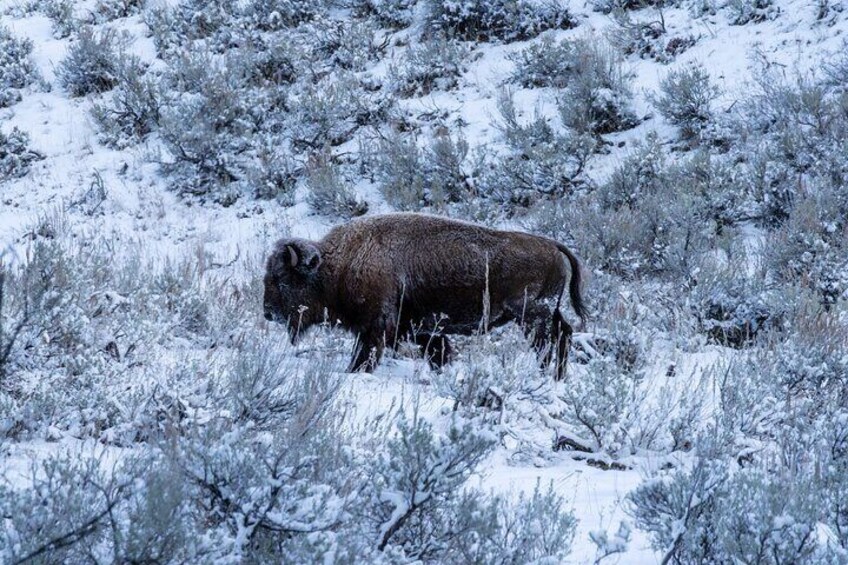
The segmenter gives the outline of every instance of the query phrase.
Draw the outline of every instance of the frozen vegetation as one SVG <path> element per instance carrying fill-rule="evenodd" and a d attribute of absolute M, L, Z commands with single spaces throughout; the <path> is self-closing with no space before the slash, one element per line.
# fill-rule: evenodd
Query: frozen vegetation
<path fill-rule="evenodd" d="M 0 563 L 848 563 L 848 42 L 848 8 L 833 0 L 32 0 L 0 0 Z M 372 374 L 344 374 L 351 338 L 328 322 L 294 348 L 281 328 L 262 319 L 263 260 L 275 239 L 285 235 L 320 238 L 333 224 L 390 210 L 422 211 L 544 234 L 569 245 L 585 263 L 591 322 L 575 337 L 564 383 L 539 368 L 529 343 L 514 326 L 458 340 L 455 363 L 437 373 L 404 348 Z"/>

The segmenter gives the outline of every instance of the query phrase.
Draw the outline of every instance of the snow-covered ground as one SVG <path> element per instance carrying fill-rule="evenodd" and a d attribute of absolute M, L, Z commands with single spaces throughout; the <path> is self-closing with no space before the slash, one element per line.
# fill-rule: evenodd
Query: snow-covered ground
<path fill-rule="evenodd" d="M 25 4 L 17 0 L 1 0 L 0 24 L 34 44 L 32 57 L 46 87 L 34 85 L 24 89 L 22 101 L 0 111 L 0 130 L 6 134 L 16 127 L 30 134 L 30 147 L 44 156 L 23 178 L 0 181 L 0 244 L 6 265 L 24 264 L 44 225 L 62 232 L 54 236 L 70 240 L 96 235 L 152 261 L 203 255 L 210 265 L 222 265 L 222 277 L 236 278 L 259 271 L 271 243 L 283 234 L 318 239 L 341 220 L 312 213 L 302 187 L 293 206 L 284 206 L 275 201 L 242 198 L 230 207 L 176 195 L 156 159 L 163 143 L 154 135 L 127 150 L 111 149 L 101 144 L 89 111 L 96 96 L 70 98 L 57 82 L 56 71 L 72 40 L 54 38 L 50 19 L 38 12 L 22 14 L 12 9 Z M 772 6 L 779 11 L 774 18 L 745 25 L 730 25 L 725 9 L 695 19 L 688 5 L 668 6 L 661 13 L 668 37 L 695 37 L 695 44 L 667 64 L 632 55 L 625 58 L 625 67 L 634 74 L 632 106 L 642 123 L 633 129 L 608 135 L 610 151 L 592 162 L 590 176 L 600 182 L 626 158 L 635 142 L 655 130 L 664 141 L 674 138 L 674 129 L 657 114 L 648 99 L 669 71 L 698 63 L 704 67 L 722 92 L 716 104 L 718 113 L 732 108 L 749 89 L 756 55 L 785 70 L 815 70 L 823 58 L 839 53 L 848 30 L 848 12 L 833 12 L 824 20 L 816 19 L 817 2 L 810 0 L 776 0 Z M 589 533 L 601 531 L 615 533 L 622 521 L 632 522 L 624 497 L 671 457 L 686 461 L 687 453 L 660 455 L 644 450 L 621 458 L 624 470 L 604 470 L 567 451 L 516 460 L 507 444 L 495 449 L 468 484 L 487 490 L 514 494 L 550 483 L 568 502 L 579 522 L 569 562 L 592 563 L 598 555 Z M 533 41 L 505 44 L 476 43 L 458 88 L 400 101 L 407 114 L 444 113 L 443 123 L 462 123 L 462 134 L 472 147 L 499 141 L 494 125 L 497 95 L 513 66 L 507 57 Z M 343 375 L 342 395 L 355 423 L 378 417 L 401 404 L 418 401 L 424 414 L 443 424 L 452 402 L 437 392 L 431 371 L 420 360 L 389 359 L 373 374 Z M 652 356 L 641 385 L 647 402 L 655 402 L 664 386 L 678 391 L 699 386 L 707 412 L 716 400 L 710 368 L 737 355 L 735 350 L 712 345 L 678 343 L 667 336 L 647 345 Z M 0 440 L 0 475 L 15 484 L 28 484 L 29 463 L 61 450 L 94 454 L 104 451 L 104 465 L 133 447 L 104 446 L 90 437 L 79 439 L 66 429 L 47 428 L 20 440 Z M 547 32 L 558 39 L 612 35 L 612 16 L 593 11 L 590 2 L 571 0 L 569 7 L 579 23 L 573 30 Z M 659 563 L 663 555 L 652 549 L 647 533 L 634 528 L 625 552 L 603 559 L 604 563 L 641 564 Z M 153 64 L 157 53 L 140 14 L 108 24 L 132 34 L 130 52 Z M 550 114 L 556 94 L 550 89 L 519 89 L 515 94 L 519 113 L 528 119 L 537 109 Z M 362 179 L 354 185 L 373 213 L 392 209 L 369 181 Z M 83 203 L 86 193 L 102 181 L 106 196 L 97 214 L 86 214 Z M 748 224 L 743 227 L 753 256 L 764 244 L 761 231 Z M 543 427 L 540 419 L 528 419 L 538 436 L 553 441 L 553 429 Z M 634 17 L 648 20 L 659 16 L 655 8 L 643 8 Z M 268 339 L 285 340 L 282 328 L 268 328 Z M 78 2 L 76 12 L 81 15 L 93 9 L 93 1 Z M 385 60 L 372 65 L 375 77 L 386 70 Z M 403 52 L 403 45 L 388 49 L 387 60 Z M 568 379 L 580 379 L 584 369 L 577 367 Z M 328 354 L 316 346 L 316 357 Z"/>

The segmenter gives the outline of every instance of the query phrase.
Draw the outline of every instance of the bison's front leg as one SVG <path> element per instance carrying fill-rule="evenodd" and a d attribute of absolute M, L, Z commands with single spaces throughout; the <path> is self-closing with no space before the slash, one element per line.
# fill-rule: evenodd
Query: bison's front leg
<path fill-rule="evenodd" d="M 366 330 L 359 333 L 357 338 L 348 372 L 372 372 L 380 362 L 386 344 L 394 344 L 396 339 L 394 319 L 389 316 L 384 316 L 381 322 Z"/>
<path fill-rule="evenodd" d="M 348 372 L 373 372 L 382 357 L 382 340 L 376 340 L 368 333 L 362 333 L 357 336 L 352 358 L 348 368 Z"/>

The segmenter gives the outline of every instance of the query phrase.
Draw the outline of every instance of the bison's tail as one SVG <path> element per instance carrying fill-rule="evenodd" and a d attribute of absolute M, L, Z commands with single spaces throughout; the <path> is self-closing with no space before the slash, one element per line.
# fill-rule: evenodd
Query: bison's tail
<path fill-rule="evenodd" d="M 555 241 L 558 250 L 566 256 L 569 262 L 571 270 L 571 274 L 569 286 L 569 293 L 572 305 L 582 324 L 585 324 L 588 314 L 581 295 L 582 278 L 580 263 L 573 253 L 565 246 Z M 559 308 L 560 295 L 557 306 Z"/>

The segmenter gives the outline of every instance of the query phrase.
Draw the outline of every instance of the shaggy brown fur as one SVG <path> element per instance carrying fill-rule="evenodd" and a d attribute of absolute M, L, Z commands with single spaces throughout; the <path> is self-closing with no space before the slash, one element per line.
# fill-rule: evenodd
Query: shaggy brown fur
<path fill-rule="evenodd" d="M 569 292 L 574 309 L 582 321 L 585 313 L 580 294 L 580 265 L 572 253 L 557 241 L 521 232 L 495 230 L 469 223 L 421 214 L 392 214 L 358 219 L 332 230 L 319 242 L 291 238 L 278 241 L 266 264 L 264 308 L 266 319 L 287 323 L 293 344 L 305 329 L 324 320 L 338 321 L 358 337 L 349 370 L 372 370 L 379 361 L 385 346 L 396 347 L 400 339 L 413 339 L 435 367 L 450 361 L 451 349 L 446 334 L 468 334 L 515 321 L 522 325 L 547 363 L 556 352 L 557 378 L 562 377 L 572 329 L 558 309 L 570 270 Z"/>

